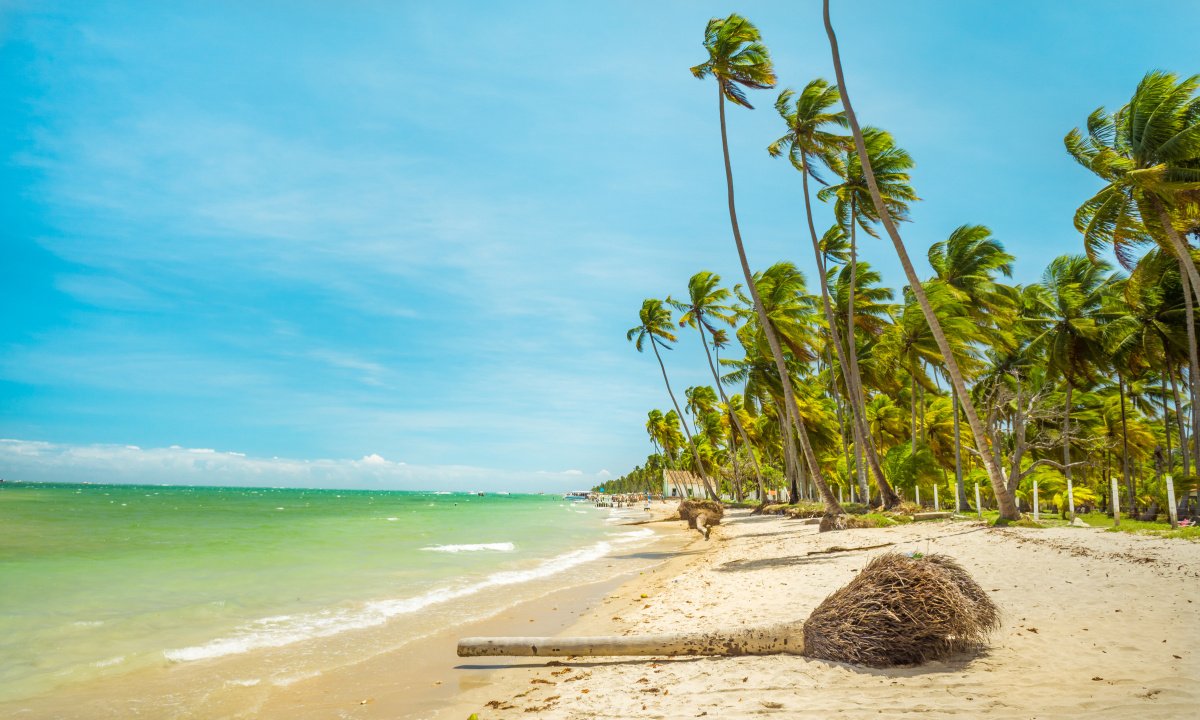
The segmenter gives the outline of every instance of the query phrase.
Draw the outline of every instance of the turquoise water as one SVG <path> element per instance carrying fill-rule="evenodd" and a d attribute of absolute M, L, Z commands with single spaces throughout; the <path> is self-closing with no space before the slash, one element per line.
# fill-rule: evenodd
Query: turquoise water
<path fill-rule="evenodd" d="M 206 661 L 303 643 L 421 615 L 421 623 L 451 622 L 467 599 L 565 573 L 645 538 L 650 531 L 616 527 L 608 511 L 565 501 L 559 496 L 405 492 L 7 483 L 0 486 L 0 701 L 32 696 L 72 683 L 157 665 Z"/>

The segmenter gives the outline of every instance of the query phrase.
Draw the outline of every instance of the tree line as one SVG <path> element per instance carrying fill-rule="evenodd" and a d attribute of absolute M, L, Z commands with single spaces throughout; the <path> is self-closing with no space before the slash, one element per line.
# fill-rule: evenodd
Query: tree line
<path fill-rule="evenodd" d="M 645 300 L 627 337 L 640 353 L 649 348 L 657 359 L 671 405 L 649 411 L 645 428 L 653 450 L 644 464 L 606 486 L 617 492 L 659 489 L 663 468 L 688 469 L 700 476 L 710 496 L 763 497 L 766 489 L 786 486 L 791 500 L 820 500 L 828 517 L 843 515 L 840 497 L 894 508 L 901 498 L 937 487 L 951 503 L 965 509 L 970 482 L 989 488 L 1002 517 L 1017 520 L 1034 487 L 1065 515 L 1082 506 L 1109 506 L 1115 477 L 1128 510 L 1165 504 L 1164 475 L 1171 473 L 1184 494 L 1200 469 L 1200 412 L 1195 307 L 1200 291 L 1195 245 L 1200 236 L 1200 79 L 1161 71 L 1146 73 L 1127 104 L 1113 111 L 1099 108 L 1064 138 L 1066 152 L 1105 183 L 1100 192 L 1083 200 L 1074 217 L 1084 252 L 1054 258 L 1035 284 L 1010 283 L 1014 258 L 984 224 L 964 224 L 927 250 L 933 277 L 919 278 L 899 232 L 919 198 L 909 175 L 915 161 L 884 128 L 860 125 L 849 96 L 826 0 L 823 13 L 837 82 L 814 78 L 798 91 L 783 88 L 774 101 L 783 134 L 765 149 L 797 170 L 816 282 L 785 260 L 753 273 L 739 229 L 728 144 L 726 104 L 753 110 L 747 93 L 777 87 L 774 69 L 757 27 L 737 14 L 708 21 L 703 42 L 708 57 L 691 74 L 716 81 L 730 225 L 743 276 L 731 286 L 709 270 L 693 274 L 683 292 Z M 713 384 L 685 388 L 681 406 L 661 356 L 682 331 L 698 332 Z M 907 285 L 894 292 L 861 255 L 862 235 L 889 239 L 905 271 Z M 813 217 L 814 202 L 831 204 L 834 224 L 819 231 Z"/>

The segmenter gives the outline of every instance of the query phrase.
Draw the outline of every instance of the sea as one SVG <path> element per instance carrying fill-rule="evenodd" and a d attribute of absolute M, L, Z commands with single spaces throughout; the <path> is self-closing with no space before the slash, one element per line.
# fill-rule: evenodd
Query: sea
<path fill-rule="evenodd" d="M 631 557 L 656 534 L 648 528 L 628 525 L 642 509 L 609 509 L 567 500 L 560 494 L 527 494 L 22 483 L 0 484 L 0 707 L 20 707 L 23 701 L 150 670 L 199 664 L 227 670 L 204 673 L 227 684 L 283 686 L 318 673 L 329 666 L 384 652 L 465 620 L 482 618 L 543 592 L 613 573 L 612 557 Z"/>

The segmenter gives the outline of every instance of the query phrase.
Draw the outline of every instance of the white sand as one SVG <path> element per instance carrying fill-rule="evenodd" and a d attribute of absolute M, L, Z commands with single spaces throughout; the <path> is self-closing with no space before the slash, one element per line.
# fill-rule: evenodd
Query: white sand
<path fill-rule="evenodd" d="M 478 658 L 469 663 L 501 669 L 462 669 L 465 691 L 436 717 L 464 719 L 474 711 L 483 720 L 495 718 L 732 718 L 774 714 L 791 718 L 933 716 L 1027 718 L 1113 717 L 1127 715 L 1141 719 L 1193 717 L 1200 699 L 1200 543 L 1109 533 L 1101 529 L 989 529 L 973 523 L 943 522 L 818 535 L 816 528 L 776 517 L 752 517 L 734 512 L 708 541 L 691 542 L 687 555 L 627 583 L 565 633 L 570 635 L 647 633 L 719 626 L 754 625 L 802 618 L 877 554 L 891 550 L 947 553 L 960 561 L 993 597 L 1003 612 L 1003 625 L 982 653 L 922 666 L 884 670 L 858 668 L 794 656 L 673 659 L 590 658 L 553 665 L 538 659 Z M 895 546 L 876 550 L 813 555 L 807 553 L 835 546 L 859 547 L 890 542 Z"/>

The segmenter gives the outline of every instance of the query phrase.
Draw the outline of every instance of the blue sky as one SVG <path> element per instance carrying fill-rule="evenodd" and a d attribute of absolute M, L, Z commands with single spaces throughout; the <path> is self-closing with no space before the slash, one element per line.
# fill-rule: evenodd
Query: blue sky
<path fill-rule="evenodd" d="M 691 78 L 706 19 L 737 10 L 761 27 L 783 87 L 833 75 L 817 1 L 739 3 L 218 3 L 0 2 L 0 274 L 0 475 L 39 479 L 134 478 L 192 482 L 211 476 L 213 455 L 224 458 L 222 481 L 270 483 L 297 465 L 339 468 L 294 482 L 432 487 L 437 483 L 515 489 L 585 485 L 627 470 L 646 456 L 645 412 L 668 405 L 652 355 L 638 355 L 624 339 L 643 298 L 683 292 L 689 275 L 704 268 L 740 280 L 725 208 L 714 85 Z M 848 82 L 862 121 L 888 128 L 919 163 L 913 180 L 922 199 L 904 236 L 915 257 L 962 223 L 986 223 L 1017 257 L 1017 281 L 1034 281 L 1051 256 L 1081 250 L 1071 214 L 1097 183 L 1064 154 L 1061 137 L 1098 105 L 1119 106 L 1149 68 L 1195 73 L 1200 4 L 1172 4 L 1170 21 L 1136 3 L 834 2 Z M 755 93 L 756 111 L 728 111 L 742 230 L 755 268 L 786 258 L 809 270 L 797 173 L 764 150 L 783 130 L 767 91 Z M 687 336 L 666 359 L 678 390 L 708 378 L 699 345 Z M 903 282 L 889 246 L 874 244 L 863 252 L 893 286 Z"/>

